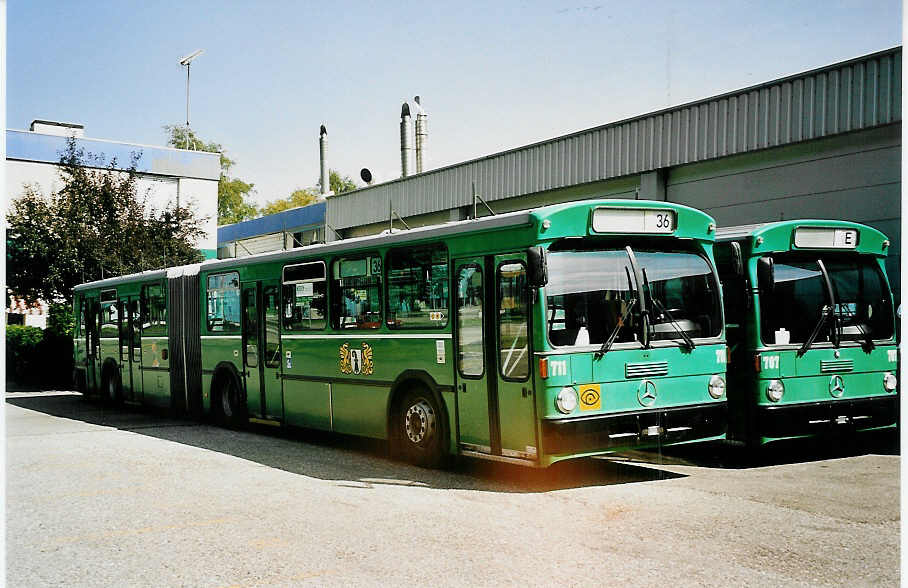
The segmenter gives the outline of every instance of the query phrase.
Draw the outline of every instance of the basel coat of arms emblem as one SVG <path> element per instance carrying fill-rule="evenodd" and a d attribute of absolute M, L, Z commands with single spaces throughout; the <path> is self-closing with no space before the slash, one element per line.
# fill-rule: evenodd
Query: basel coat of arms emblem
<path fill-rule="evenodd" d="M 366 343 L 362 343 L 361 348 L 351 348 L 348 343 L 344 343 L 339 349 L 340 363 L 340 371 L 345 374 L 370 375 L 373 373 L 373 351 L 371 346 Z"/>

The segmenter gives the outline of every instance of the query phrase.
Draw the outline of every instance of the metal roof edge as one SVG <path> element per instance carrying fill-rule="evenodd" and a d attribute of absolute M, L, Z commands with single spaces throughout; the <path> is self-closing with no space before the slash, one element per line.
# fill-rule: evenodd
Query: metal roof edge
<path fill-rule="evenodd" d="M 667 107 L 663 109 L 610 122 L 493 153 L 433 169 L 346 192 L 329 196 L 329 200 L 366 192 L 371 189 L 385 187 L 419 177 L 423 177 L 480 162 L 562 140 L 579 136 L 592 132 L 635 122 L 723 99 L 805 77 L 890 54 L 901 53 L 903 45 L 899 45 L 887 49 L 778 78 L 743 88 L 732 90 L 709 97 Z"/>

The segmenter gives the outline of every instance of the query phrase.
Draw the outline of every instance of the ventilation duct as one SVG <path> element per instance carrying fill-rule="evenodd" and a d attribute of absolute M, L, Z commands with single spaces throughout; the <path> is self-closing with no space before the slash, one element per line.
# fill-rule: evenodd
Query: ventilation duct
<path fill-rule="evenodd" d="M 424 171 L 426 142 L 428 134 L 427 123 L 427 114 L 421 105 L 421 101 L 419 95 L 414 97 L 416 111 L 415 130 L 416 156 L 416 173 L 420 173 Z"/>
<path fill-rule="evenodd" d="M 401 111 L 400 133 L 401 149 L 401 155 L 402 177 L 406 177 L 410 175 L 411 163 L 413 149 L 410 128 L 410 122 L 411 116 L 408 104 L 404 101 Z"/>
<path fill-rule="evenodd" d="M 325 125 L 321 125 L 320 128 L 319 144 L 320 156 L 320 198 L 323 199 L 330 194 L 329 189 L 329 174 L 326 157 L 327 143 L 327 133 Z"/>

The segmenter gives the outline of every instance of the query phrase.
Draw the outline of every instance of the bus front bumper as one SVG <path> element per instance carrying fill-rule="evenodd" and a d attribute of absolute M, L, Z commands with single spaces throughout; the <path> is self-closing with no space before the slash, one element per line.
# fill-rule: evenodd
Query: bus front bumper
<path fill-rule="evenodd" d="M 755 414 L 757 434 L 765 440 L 826 434 L 840 431 L 873 429 L 894 425 L 898 419 L 898 395 L 891 396 L 846 400 L 824 401 L 791 405 L 759 406 Z"/>
<path fill-rule="evenodd" d="M 725 436 L 727 425 L 727 407 L 725 402 L 711 404 L 672 408 L 666 408 L 607 415 L 542 421 L 543 450 L 551 455 L 581 454 L 682 443 Z"/>

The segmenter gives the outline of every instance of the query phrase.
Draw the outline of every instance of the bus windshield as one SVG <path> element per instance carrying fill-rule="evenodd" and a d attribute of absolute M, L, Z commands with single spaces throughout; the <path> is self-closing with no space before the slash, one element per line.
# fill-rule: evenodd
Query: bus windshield
<path fill-rule="evenodd" d="M 624 249 L 610 250 L 583 250 L 551 252 L 548 256 L 549 281 L 546 287 L 548 340 L 555 346 L 601 345 L 617 327 L 614 343 L 638 342 L 642 335 L 638 301 L 642 300 L 650 315 L 650 340 L 681 340 L 680 330 L 692 338 L 719 336 L 721 329 L 718 291 L 711 267 L 705 258 L 695 253 L 666 251 L 634 251 L 637 263 L 645 274 L 649 286 L 644 297 L 640 291 L 644 286 L 636 283 L 632 262 Z"/>
<path fill-rule="evenodd" d="M 772 293 L 761 293 L 761 336 L 764 343 L 773 345 L 777 342 L 803 343 L 808 339 L 824 310 L 830 303 L 818 259 L 822 260 L 832 285 L 836 321 L 827 320 L 816 342 L 831 341 L 832 329 L 838 328 L 841 341 L 862 341 L 868 339 L 890 339 L 893 334 L 892 302 L 883 275 L 874 259 L 861 257 L 846 258 L 829 255 L 777 254 L 774 258 L 774 279 Z"/>

